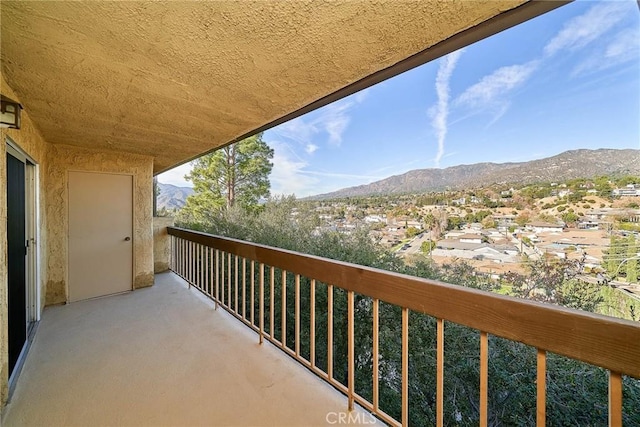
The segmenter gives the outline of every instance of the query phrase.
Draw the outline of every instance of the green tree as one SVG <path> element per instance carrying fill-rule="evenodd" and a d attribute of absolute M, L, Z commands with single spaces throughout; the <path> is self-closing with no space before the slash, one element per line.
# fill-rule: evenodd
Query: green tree
<path fill-rule="evenodd" d="M 515 218 L 515 222 L 520 226 L 522 227 L 526 225 L 530 220 L 530 216 L 526 213 L 522 213 Z"/>
<path fill-rule="evenodd" d="M 184 177 L 194 183 L 194 194 L 188 197 L 185 206 L 181 212 L 182 220 L 186 219 L 190 222 L 207 222 L 212 214 L 232 207 L 237 204 L 244 209 L 252 210 L 257 207 L 260 199 L 268 197 L 270 193 L 270 183 L 268 178 L 272 168 L 273 150 L 264 142 L 260 133 L 194 160 L 192 172 Z"/>
<path fill-rule="evenodd" d="M 569 224 L 573 224 L 579 219 L 578 215 L 574 212 L 571 212 L 567 211 L 561 215 L 562 220 L 566 223 Z"/>
<path fill-rule="evenodd" d="M 421 252 L 425 254 L 427 254 L 431 253 L 433 249 L 435 249 L 437 245 L 435 241 L 429 240 L 427 240 L 422 242 L 421 247 Z"/>
<path fill-rule="evenodd" d="M 496 228 L 497 226 L 497 221 L 490 216 L 487 216 L 481 221 L 483 228 L 487 229 L 492 228 Z"/>
<path fill-rule="evenodd" d="M 421 232 L 418 228 L 411 226 L 407 228 L 405 234 L 407 238 L 411 238 L 416 236 L 417 235 Z"/>

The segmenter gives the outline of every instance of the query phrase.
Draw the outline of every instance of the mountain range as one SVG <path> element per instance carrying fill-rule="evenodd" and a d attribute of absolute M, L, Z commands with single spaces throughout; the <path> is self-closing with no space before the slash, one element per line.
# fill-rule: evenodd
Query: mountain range
<path fill-rule="evenodd" d="M 473 188 L 505 183 L 514 184 L 529 184 L 540 182 L 564 181 L 577 178 L 591 178 L 604 175 L 640 175 L 640 150 L 632 149 L 599 149 L 595 150 L 579 149 L 564 152 L 555 156 L 526 162 L 514 163 L 482 163 L 455 166 L 442 169 L 419 169 L 386 178 L 369 184 L 346 188 L 333 192 L 314 196 L 307 198 L 314 200 L 389 194 L 399 194 L 416 193 Z"/>
<path fill-rule="evenodd" d="M 180 187 L 169 184 L 166 184 L 158 182 L 159 193 L 157 197 L 157 209 L 161 209 L 164 208 L 170 210 L 178 209 L 184 206 L 186 202 L 186 198 L 193 193 L 193 189 L 189 187 Z"/>

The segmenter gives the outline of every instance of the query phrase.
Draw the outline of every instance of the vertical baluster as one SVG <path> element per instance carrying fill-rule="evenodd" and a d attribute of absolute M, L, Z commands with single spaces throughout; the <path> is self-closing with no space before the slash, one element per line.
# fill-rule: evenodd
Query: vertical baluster
<path fill-rule="evenodd" d="M 180 273 L 179 273 L 182 278 L 185 279 L 184 268 L 184 244 L 184 240 L 180 239 L 179 245 L 180 243 Z"/>
<path fill-rule="evenodd" d="M 275 305 L 274 301 L 275 279 L 275 274 L 274 267 L 271 267 L 270 270 L 270 335 L 272 339 L 275 339 L 274 332 L 274 309 Z"/>
<path fill-rule="evenodd" d="M 215 300 L 214 281 L 215 281 L 214 276 L 215 278 L 214 261 L 214 249 L 210 247 L 208 252 L 209 258 L 208 256 L 209 262 L 209 279 L 208 277 L 209 285 L 209 291 L 210 291 L 209 295 Z"/>
<path fill-rule="evenodd" d="M 332 382 L 333 376 L 333 285 L 327 285 L 327 342 L 327 375 L 330 382 Z"/>
<path fill-rule="evenodd" d="M 536 416 L 536 423 L 537 427 L 544 427 L 546 424 L 546 351 L 539 349 L 537 351 L 537 386 L 536 395 L 537 399 Z"/>
<path fill-rule="evenodd" d="M 242 318 L 246 320 L 246 258 L 243 258 L 242 263 Z"/>
<path fill-rule="evenodd" d="M 200 272 L 199 263 L 199 253 L 200 245 L 196 243 L 192 243 L 193 247 L 193 261 L 192 259 L 193 267 L 193 283 L 194 287 L 199 288 L 199 276 Z"/>
<path fill-rule="evenodd" d="M 209 263 L 208 262 L 208 254 L 209 250 L 208 246 L 203 246 L 203 257 L 201 263 L 203 271 L 203 280 L 202 284 L 203 292 L 208 295 L 208 276 L 209 272 L 208 267 Z"/>
<path fill-rule="evenodd" d="M 444 369 L 444 319 L 437 319 L 437 369 L 436 376 L 437 374 L 436 391 L 436 425 L 439 427 L 443 427 L 444 409 L 444 402 L 443 398 L 444 394 L 444 383 L 443 379 Z"/>
<path fill-rule="evenodd" d="M 485 332 L 481 332 L 480 335 L 480 427 L 487 427 L 488 417 L 488 334 Z"/>
<path fill-rule="evenodd" d="M 188 284 L 190 288 L 191 286 L 190 274 L 191 268 L 191 256 L 190 252 L 191 246 L 190 242 L 187 240 L 185 240 L 185 277 Z"/>
<path fill-rule="evenodd" d="M 198 244 L 199 254 L 198 267 L 199 265 L 199 286 L 198 286 L 200 290 L 204 290 L 205 286 L 206 281 L 205 283 L 204 274 L 205 270 L 204 265 L 206 265 L 204 259 L 204 246 L 200 244 Z"/>
<path fill-rule="evenodd" d="M 190 243 L 189 241 L 185 239 L 185 279 L 188 283 L 188 284 L 190 288 L 190 264 L 191 266 L 190 259 Z"/>
<path fill-rule="evenodd" d="M 221 267 L 220 274 L 220 305 L 224 307 L 225 295 L 225 283 L 226 279 L 225 268 L 225 261 L 226 257 L 224 251 L 220 251 L 220 269 Z"/>
<path fill-rule="evenodd" d="M 373 299 L 373 335 L 372 337 L 373 341 L 372 345 L 373 357 L 373 408 L 374 412 L 377 412 L 379 408 L 379 299 Z"/>
<path fill-rule="evenodd" d="M 402 425 L 407 427 L 409 422 L 408 413 L 408 394 L 409 372 L 408 356 L 409 352 L 408 344 L 409 340 L 409 308 L 402 308 L 402 356 L 401 354 L 402 361 L 402 392 L 401 396 L 402 404 Z"/>
<path fill-rule="evenodd" d="M 310 285 L 310 362 L 312 367 L 315 367 L 315 294 L 316 282 L 313 278 Z"/>
<path fill-rule="evenodd" d="M 354 373 L 355 369 L 354 330 L 354 291 L 348 291 L 347 297 L 347 333 L 348 355 L 348 378 L 347 382 L 348 388 L 348 409 L 349 411 L 353 410 L 354 404 L 355 377 Z"/>
<path fill-rule="evenodd" d="M 298 358 L 300 355 L 300 275 L 296 273 L 295 278 L 295 353 Z"/>
<path fill-rule="evenodd" d="M 608 422 L 609 427 L 622 427 L 622 377 L 620 373 L 614 372 L 609 372 L 609 386 L 608 397 L 609 413 Z"/>
<path fill-rule="evenodd" d="M 237 315 L 239 313 L 238 302 L 238 280 L 239 276 L 238 261 L 238 257 L 237 255 L 235 256 L 234 279 L 235 284 L 234 291 L 234 310 Z"/>
<path fill-rule="evenodd" d="M 189 283 L 189 288 L 192 286 L 194 277 L 194 246 L 193 242 L 189 241 L 188 243 L 189 251 L 189 277 L 188 281 Z"/>
<path fill-rule="evenodd" d="M 231 262 L 232 258 L 232 254 L 228 252 L 227 257 L 227 298 L 226 303 L 227 307 L 231 310 L 232 303 L 231 302 L 231 297 L 232 275 L 232 264 Z"/>
<path fill-rule="evenodd" d="M 281 342 L 282 348 L 286 348 L 286 325 L 287 309 L 286 305 L 287 291 L 287 274 L 286 270 L 282 270 L 282 274 L 281 311 Z"/>
<path fill-rule="evenodd" d="M 209 246 L 205 246 L 204 251 L 205 255 L 204 260 L 205 280 L 204 284 L 205 294 L 210 297 L 210 291 L 211 287 L 210 285 L 212 276 L 211 263 L 211 249 Z"/>
<path fill-rule="evenodd" d="M 225 252 L 222 252 L 221 255 L 222 268 L 221 289 L 221 304 L 223 307 L 228 305 L 228 300 L 227 296 L 228 284 L 229 280 L 228 277 L 230 274 L 230 264 L 228 261 L 229 254 Z"/>
<path fill-rule="evenodd" d="M 250 270 L 251 279 L 250 286 L 251 284 L 250 291 L 250 295 L 251 299 L 250 306 L 251 312 L 250 314 L 251 324 L 255 326 L 255 269 L 255 261 L 251 259 Z"/>
<path fill-rule="evenodd" d="M 260 262 L 260 269 L 259 274 L 260 272 L 259 283 L 259 311 L 260 339 L 259 341 L 261 345 L 263 343 L 264 329 L 264 264 Z"/>
<path fill-rule="evenodd" d="M 220 273 L 219 250 L 215 248 L 215 307 L 217 310 L 219 303 L 219 289 L 220 285 L 219 281 L 220 277 Z"/>
<path fill-rule="evenodd" d="M 211 247 L 209 247 L 208 256 L 209 266 L 208 271 L 209 269 L 209 275 L 208 279 L 209 285 L 209 294 L 212 299 L 215 299 L 214 282 L 215 284 L 214 256 L 215 250 Z"/>
<path fill-rule="evenodd" d="M 199 277 L 198 259 L 199 259 L 198 255 L 199 247 L 198 243 L 192 242 L 192 264 L 193 268 L 192 279 L 192 283 L 194 287 L 198 288 Z"/>

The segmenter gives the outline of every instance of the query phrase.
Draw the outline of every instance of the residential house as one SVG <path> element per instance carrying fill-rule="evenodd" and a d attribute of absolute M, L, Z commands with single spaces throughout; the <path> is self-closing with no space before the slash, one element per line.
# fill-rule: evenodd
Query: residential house
<path fill-rule="evenodd" d="M 458 240 L 462 243 L 473 243 L 478 244 L 482 243 L 482 236 L 478 234 L 464 234 L 460 236 L 459 235 Z"/>
<path fill-rule="evenodd" d="M 532 231 L 536 233 L 551 232 L 562 232 L 566 226 L 563 224 L 556 224 L 539 221 L 535 222 L 527 223 L 525 227 L 527 231 Z"/>
<path fill-rule="evenodd" d="M 640 197 L 640 185 L 636 184 L 628 184 L 626 187 L 613 189 L 612 192 L 612 196 L 617 197 Z"/>

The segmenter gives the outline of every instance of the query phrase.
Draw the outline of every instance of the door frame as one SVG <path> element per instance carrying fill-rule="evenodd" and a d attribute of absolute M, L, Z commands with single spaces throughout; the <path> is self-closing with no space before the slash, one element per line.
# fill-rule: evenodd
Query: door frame
<path fill-rule="evenodd" d="M 39 164 L 11 138 L 6 135 L 5 140 L 6 153 L 11 155 L 25 164 L 25 237 L 29 243 L 27 253 L 25 266 L 26 310 L 26 340 L 9 380 L 9 399 L 12 394 L 26 357 L 42 314 L 41 306 L 41 289 L 39 285 L 41 280 L 41 250 L 40 207 Z"/>
<path fill-rule="evenodd" d="M 136 233 L 136 228 L 135 223 L 136 217 L 135 213 L 136 205 L 136 174 L 125 172 L 118 172 L 82 169 L 73 169 L 67 169 L 66 174 L 66 181 L 65 188 L 67 193 L 66 202 L 66 243 L 67 255 L 65 277 L 65 282 L 66 304 L 73 303 L 70 299 L 70 264 L 71 260 L 69 246 L 70 232 L 69 234 L 70 226 L 69 217 L 70 207 L 70 194 L 69 190 L 70 174 L 75 172 L 84 173 L 91 173 L 107 175 L 112 175 L 129 176 L 132 178 L 131 185 L 131 196 L 132 208 L 130 213 L 132 226 L 131 233 L 132 244 L 131 251 L 131 288 L 123 293 L 135 291 L 136 259 L 135 255 Z M 94 297 L 89 299 L 101 298 L 119 294 L 118 293 Z M 81 302 L 82 300 L 75 302 Z"/>

